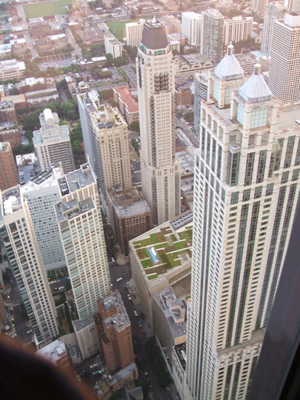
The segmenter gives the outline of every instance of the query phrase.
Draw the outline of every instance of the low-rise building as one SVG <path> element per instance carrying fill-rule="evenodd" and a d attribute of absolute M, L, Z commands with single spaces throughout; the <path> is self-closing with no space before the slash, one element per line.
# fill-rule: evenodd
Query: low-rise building
<path fill-rule="evenodd" d="M 36 354 L 46 359 L 56 365 L 62 370 L 66 370 L 67 371 L 71 369 L 71 364 L 68 353 L 68 349 L 65 343 L 63 338 L 60 338 L 38 350 Z"/>
<path fill-rule="evenodd" d="M 108 197 L 109 219 L 114 231 L 117 241 L 120 246 L 121 252 L 128 256 L 129 248 L 129 241 L 134 238 L 148 231 L 152 228 L 151 217 L 151 211 L 146 201 L 142 199 L 138 190 L 134 187 L 123 190 L 116 190 L 112 188 L 108 192 Z"/>
<path fill-rule="evenodd" d="M 83 361 L 88 358 L 95 354 L 99 351 L 99 346 L 97 334 L 93 314 L 92 314 L 80 320 L 72 321 L 73 326 L 76 338 L 81 355 Z"/>
<path fill-rule="evenodd" d="M 183 298 L 189 295 L 189 283 L 191 271 L 192 245 L 192 212 L 187 212 L 174 219 L 163 224 L 130 241 L 129 245 L 130 251 L 130 257 L 134 286 L 140 297 L 144 312 L 152 328 L 156 328 L 153 316 L 153 301 L 154 296 L 171 286 L 176 294 L 177 293 Z"/>
<path fill-rule="evenodd" d="M 0 61 L 0 79 L 1 81 L 5 81 L 11 79 L 20 79 L 23 75 L 25 71 L 26 67 L 24 61 L 20 62 L 15 59 L 11 59 L 7 60 L 4 60 Z"/>
<path fill-rule="evenodd" d="M 124 85 L 120 86 L 117 86 L 113 88 L 114 95 L 114 99 L 118 104 L 119 109 L 121 112 L 125 117 L 127 123 L 129 126 L 132 122 L 140 120 L 139 119 L 139 109 L 137 101 L 135 99 L 131 93 L 128 85 Z"/>

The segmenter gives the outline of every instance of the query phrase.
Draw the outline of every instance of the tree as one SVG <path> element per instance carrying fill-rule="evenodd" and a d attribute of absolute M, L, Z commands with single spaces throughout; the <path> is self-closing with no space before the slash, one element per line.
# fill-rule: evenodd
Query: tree
<path fill-rule="evenodd" d="M 135 121 L 131 123 L 129 127 L 130 129 L 135 131 L 139 132 L 140 128 L 139 125 L 139 121 Z"/>

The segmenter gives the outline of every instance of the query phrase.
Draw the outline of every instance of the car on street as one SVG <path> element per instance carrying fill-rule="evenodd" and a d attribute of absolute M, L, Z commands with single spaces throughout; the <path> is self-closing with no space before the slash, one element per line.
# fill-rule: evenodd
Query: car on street
<path fill-rule="evenodd" d="M 135 309 L 134 311 L 134 314 L 137 318 L 138 314 L 138 313 Z"/>
<path fill-rule="evenodd" d="M 124 278 L 120 277 L 116 279 L 116 282 L 122 281 L 122 279 Z"/>

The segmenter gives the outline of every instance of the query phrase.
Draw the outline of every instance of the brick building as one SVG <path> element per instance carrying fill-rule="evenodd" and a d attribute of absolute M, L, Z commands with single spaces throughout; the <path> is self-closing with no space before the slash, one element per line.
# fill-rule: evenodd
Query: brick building
<path fill-rule="evenodd" d="M 134 362 L 134 354 L 131 331 L 131 324 L 125 307 L 120 294 L 117 290 L 103 297 L 102 297 L 97 301 L 98 313 L 94 316 L 97 332 L 100 348 L 101 355 L 110 375 L 124 368 L 133 362 Z"/>

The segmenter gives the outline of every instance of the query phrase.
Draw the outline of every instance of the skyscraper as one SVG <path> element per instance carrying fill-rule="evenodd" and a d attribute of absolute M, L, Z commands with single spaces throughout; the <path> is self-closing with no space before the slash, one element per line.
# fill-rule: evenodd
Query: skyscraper
<path fill-rule="evenodd" d="M 195 155 L 193 256 L 192 269 L 191 308 L 188 314 L 187 341 L 187 385 L 193 399 L 244 399 L 251 381 L 264 336 L 264 328 L 267 324 L 289 239 L 299 194 L 300 126 L 296 123 L 299 107 L 279 107 L 279 102 L 272 95 L 260 72 L 261 67 L 257 63 L 253 74 L 239 89 L 234 90 L 229 107 L 221 109 L 215 96 L 215 105 L 202 101 L 200 146 Z"/>
<path fill-rule="evenodd" d="M 275 21 L 283 18 L 284 12 L 284 7 L 283 2 L 277 2 L 273 1 L 267 4 L 264 17 L 264 21 L 262 41 L 261 48 L 262 52 L 269 56 L 271 55 L 271 46 L 273 35 L 274 25 Z"/>
<path fill-rule="evenodd" d="M 11 266 L 19 288 L 37 343 L 47 342 L 59 334 L 56 322 L 56 311 L 53 299 L 34 231 L 32 222 L 27 205 L 23 198 L 20 190 L 20 186 L 16 186 L 0 193 L 1 212 L 0 229 L 0 234 L 8 255 Z"/>
<path fill-rule="evenodd" d="M 191 45 L 196 45 L 200 44 L 201 40 L 201 33 L 202 15 L 194 12 L 186 12 L 182 13 L 182 36 L 183 36 L 188 40 Z"/>
<path fill-rule="evenodd" d="M 224 17 L 218 10 L 214 9 L 208 9 L 202 12 L 202 28 L 201 39 L 200 54 L 204 55 L 207 57 L 215 64 L 219 62 L 223 56 L 223 51 L 224 21 Z"/>
<path fill-rule="evenodd" d="M 106 196 L 106 192 L 113 187 L 120 189 L 126 189 L 132 186 L 130 157 L 129 148 L 128 126 L 125 120 L 117 108 L 112 108 L 111 106 L 101 104 L 98 109 L 90 113 L 92 129 L 94 157 L 95 163 L 95 172 L 97 176 L 102 193 Z"/>
<path fill-rule="evenodd" d="M 96 300 L 105 295 L 110 291 L 110 277 L 103 228 L 97 181 L 95 176 L 89 164 L 87 163 L 80 166 L 80 169 L 74 171 L 58 179 L 60 191 L 61 201 L 55 207 L 58 224 L 73 293 L 79 319 L 82 319 L 91 314 L 97 311 Z"/>
<path fill-rule="evenodd" d="M 0 142 L 0 190 L 4 190 L 9 188 L 18 184 L 19 178 L 16 165 L 11 147 L 10 142 Z"/>
<path fill-rule="evenodd" d="M 43 262 L 44 267 L 46 271 L 52 270 L 62 271 L 66 266 L 65 257 L 59 233 L 54 205 L 60 201 L 60 191 L 57 179 L 64 175 L 61 165 L 60 163 L 46 171 L 42 172 L 21 187 L 22 199 L 26 204 L 30 215 L 37 242 Z"/>
<path fill-rule="evenodd" d="M 137 62 L 138 94 L 140 117 L 141 147 L 141 169 L 143 193 L 152 211 L 152 223 L 160 224 L 178 215 L 181 211 L 180 196 L 180 163 L 175 156 L 175 126 L 174 99 L 175 91 L 173 54 L 168 44 L 164 26 L 155 19 L 145 22 L 142 37 L 142 42 L 138 52 Z"/>
<path fill-rule="evenodd" d="M 293 13 L 299 13 L 300 11 L 300 0 L 284 0 L 284 5 L 288 12 Z"/>
<path fill-rule="evenodd" d="M 300 15 L 294 15 L 286 13 L 283 21 L 275 21 L 274 24 L 273 35 L 271 49 L 271 59 L 268 83 L 273 94 L 279 98 L 284 103 L 300 101 Z"/>
<path fill-rule="evenodd" d="M 51 109 L 45 109 L 40 115 L 40 120 L 41 128 L 38 130 L 33 132 L 33 143 L 39 162 L 41 171 L 49 170 L 48 169 L 59 162 L 61 162 L 64 173 L 68 173 L 74 170 L 74 162 L 70 138 L 69 129 L 67 125 L 59 125 L 59 119 L 57 113 L 52 113 Z"/>

